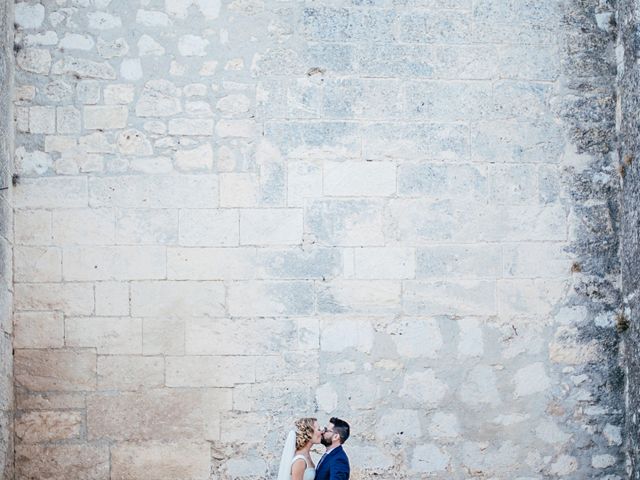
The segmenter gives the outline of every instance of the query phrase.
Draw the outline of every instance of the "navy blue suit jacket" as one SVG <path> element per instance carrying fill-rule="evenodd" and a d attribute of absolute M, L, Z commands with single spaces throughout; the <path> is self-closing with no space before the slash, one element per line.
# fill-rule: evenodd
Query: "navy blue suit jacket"
<path fill-rule="evenodd" d="M 324 458 L 317 466 L 315 480 L 349 480 L 350 468 L 348 458 L 342 446 L 338 446 L 328 454 Z"/>

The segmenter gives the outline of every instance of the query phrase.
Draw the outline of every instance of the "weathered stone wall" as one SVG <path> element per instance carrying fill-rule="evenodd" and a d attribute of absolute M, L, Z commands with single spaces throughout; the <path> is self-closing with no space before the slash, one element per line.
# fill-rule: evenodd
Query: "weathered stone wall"
<path fill-rule="evenodd" d="M 640 428 L 638 414 L 640 410 L 640 327 L 638 320 L 640 309 L 640 293 L 638 281 L 640 277 L 640 171 L 637 164 L 640 157 L 640 106 L 638 92 L 640 92 L 640 69 L 638 62 L 640 47 L 638 32 L 640 24 L 640 4 L 634 0 L 620 0 L 618 13 L 619 39 L 617 50 L 618 68 L 618 130 L 620 137 L 620 160 L 622 179 L 621 252 L 622 280 L 622 289 L 624 304 L 623 321 L 628 322 L 629 328 L 625 333 L 625 348 L 624 363 L 626 371 L 626 426 L 625 437 L 628 454 L 629 479 L 640 479 Z"/>
<path fill-rule="evenodd" d="M 253 478 L 273 478 L 284 433 L 293 417 L 315 413 L 323 420 L 334 413 L 351 421 L 354 434 L 347 444 L 356 479 L 379 478 L 622 478 L 621 378 L 617 363 L 617 174 L 612 157 L 615 67 L 609 5 L 599 1 L 457 0 L 281 1 L 243 0 L 62 0 L 17 3 L 16 158 L 21 180 L 15 192 L 15 300 L 16 462 L 18 478 Z"/>
<path fill-rule="evenodd" d="M 0 2 L 0 158 L 0 479 L 13 479 L 13 420 L 14 406 L 13 383 L 12 322 L 12 290 L 12 253 L 13 231 L 13 212 L 11 203 L 13 140 L 12 99 L 11 95 L 13 83 L 13 2 Z"/>

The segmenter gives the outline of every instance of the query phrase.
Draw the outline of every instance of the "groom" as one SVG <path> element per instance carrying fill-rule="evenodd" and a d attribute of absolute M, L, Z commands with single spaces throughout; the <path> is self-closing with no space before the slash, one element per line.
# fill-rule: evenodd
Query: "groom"
<path fill-rule="evenodd" d="M 349 424 L 343 420 L 333 417 L 328 426 L 324 428 L 321 439 L 321 443 L 326 446 L 326 452 L 321 458 L 316 468 L 316 473 L 315 480 L 349 480 L 350 468 L 348 458 L 341 445 L 349 438 L 350 432 Z"/>

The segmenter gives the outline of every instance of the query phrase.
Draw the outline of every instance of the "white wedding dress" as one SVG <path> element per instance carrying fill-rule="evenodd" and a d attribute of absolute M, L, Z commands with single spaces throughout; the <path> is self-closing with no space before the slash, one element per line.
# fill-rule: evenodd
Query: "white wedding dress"
<path fill-rule="evenodd" d="M 301 458 L 305 461 L 306 468 L 303 475 L 303 480 L 315 480 L 316 471 L 315 468 L 309 466 L 306 458 L 302 455 L 295 455 L 295 433 L 293 430 L 289 432 L 284 446 L 278 471 L 277 480 L 291 480 L 291 468 L 294 461 Z"/>
<path fill-rule="evenodd" d="M 293 461 L 294 462 L 298 459 L 303 459 L 306 465 L 306 468 L 303 475 L 303 480 L 315 480 L 315 476 L 316 472 L 315 468 L 309 466 L 309 465 L 306 458 L 302 455 L 295 455 L 292 460 L 291 464 L 293 465 Z"/>

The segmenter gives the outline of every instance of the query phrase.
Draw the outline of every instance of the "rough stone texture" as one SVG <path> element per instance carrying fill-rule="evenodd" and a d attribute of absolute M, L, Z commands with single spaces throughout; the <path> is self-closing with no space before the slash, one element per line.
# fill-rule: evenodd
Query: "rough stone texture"
<path fill-rule="evenodd" d="M 20 176 L 13 204 L 3 200 L 2 209 L 16 214 L 0 241 L 4 271 L 14 271 L 17 478 L 151 478 L 273 479 L 282 442 L 293 417 L 340 415 L 353 423 L 349 444 L 354 480 L 369 478 L 622 478 L 624 467 L 622 445 L 623 395 L 615 317 L 620 307 L 619 214 L 615 122 L 614 6 L 605 0 L 530 1 L 520 0 L 322 0 L 306 2 L 261 0 L 60 0 L 16 5 L 15 150 Z M 5 335 L 0 352 L 12 351 Z M 621 112 L 634 116 L 631 102 Z"/>
<path fill-rule="evenodd" d="M 0 67 L 0 479 L 7 480 L 14 478 L 14 444 L 13 431 L 14 403 L 13 370 L 13 351 L 12 347 L 13 333 L 12 319 L 13 303 L 13 249 L 14 237 L 13 233 L 12 188 L 13 159 L 14 155 L 13 109 L 14 59 L 13 45 L 14 31 L 13 27 L 14 11 L 20 17 L 20 3 L 16 9 L 13 2 L 3 2 L 0 6 Z M 43 13 L 42 6 L 37 6 L 38 11 L 21 16 L 29 22 L 38 23 Z"/>
<path fill-rule="evenodd" d="M 638 321 L 640 310 L 640 233 L 640 167 L 638 163 L 640 156 L 640 125 L 637 118 L 640 113 L 640 104 L 637 93 L 640 88 L 640 67 L 637 62 L 640 46 L 638 38 L 638 29 L 640 25 L 640 2 L 632 0 L 623 0 L 618 3 L 617 21 L 618 29 L 618 43 L 616 48 L 618 67 L 618 104 L 617 129 L 619 136 L 619 158 L 622 171 L 622 196 L 620 236 L 621 242 L 621 286 L 624 304 L 623 321 L 628 321 L 629 329 L 625 332 L 624 353 L 624 365 L 626 376 L 625 402 L 626 418 L 624 433 L 625 448 L 627 452 L 627 468 L 628 478 L 636 480 L 640 478 L 640 419 L 638 415 L 640 408 L 640 325 Z M 615 445 L 622 441 L 616 429 L 609 426 L 604 432 L 610 443 Z"/>

